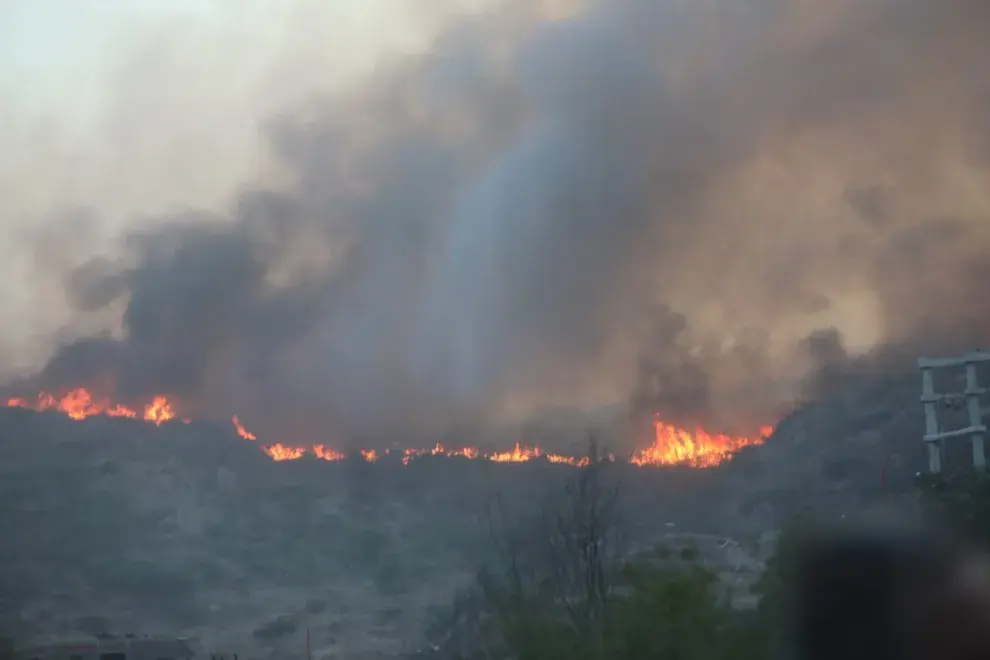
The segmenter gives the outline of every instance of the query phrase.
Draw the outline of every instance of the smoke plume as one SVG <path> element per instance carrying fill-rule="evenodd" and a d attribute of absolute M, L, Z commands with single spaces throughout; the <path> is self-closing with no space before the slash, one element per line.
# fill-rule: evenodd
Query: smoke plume
<path fill-rule="evenodd" d="M 261 127 L 277 161 L 278 178 L 245 185 L 222 214 L 183 210 L 148 219 L 117 238 L 98 256 L 64 272 L 76 328 L 104 322 L 103 331 L 62 343 L 30 382 L 38 386 L 98 385 L 124 400 L 166 392 L 194 413 L 234 412 L 278 437 L 391 438 L 397 432 L 424 438 L 457 424 L 519 417 L 541 407 L 630 401 L 635 411 L 661 413 L 677 421 L 741 426 L 765 423 L 822 364 L 900 344 L 940 351 L 986 343 L 990 329 L 983 298 L 990 266 L 990 5 L 982 0 L 701 1 L 597 0 L 547 18 L 512 0 L 490 14 L 453 19 L 426 53 L 397 59 L 353 87 L 319 99 L 288 102 Z"/>

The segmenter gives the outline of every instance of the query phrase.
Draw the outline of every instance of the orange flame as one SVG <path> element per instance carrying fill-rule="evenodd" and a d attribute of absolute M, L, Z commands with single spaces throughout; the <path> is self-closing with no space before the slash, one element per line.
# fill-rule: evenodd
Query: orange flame
<path fill-rule="evenodd" d="M 447 455 L 461 457 L 469 459 L 474 459 L 478 458 L 480 454 L 478 449 L 473 447 L 466 447 L 458 449 L 453 450 Z"/>
<path fill-rule="evenodd" d="M 529 448 L 523 447 L 517 442 L 512 450 L 508 452 L 499 452 L 488 455 L 487 458 L 494 462 L 518 463 L 522 462 L 526 462 L 543 455 L 542 450 L 538 447 Z"/>
<path fill-rule="evenodd" d="M 416 449 L 408 448 L 402 450 L 402 462 L 407 465 L 417 457 L 429 455 L 435 456 L 454 457 L 462 457 L 472 459 L 477 458 L 481 455 L 478 449 L 473 447 L 467 447 L 449 450 L 442 443 L 438 443 L 431 449 Z"/>
<path fill-rule="evenodd" d="M 759 437 L 736 437 L 723 434 L 710 434 L 699 427 L 693 432 L 667 424 L 659 419 L 654 420 L 655 438 L 653 444 L 647 448 L 636 452 L 630 459 L 631 464 L 642 466 L 674 465 L 681 464 L 696 467 L 713 467 L 723 462 L 743 447 L 760 444 L 772 433 L 772 426 L 761 427 Z"/>
<path fill-rule="evenodd" d="M 165 396 L 156 396 L 151 403 L 145 407 L 143 419 L 159 425 L 175 418 L 170 401 Z"/>
<path fill-rule="evenodd" d="M 588 456 L 576 457 L 566 456 L 558 454 L 546 454 L 545 457 L 551 463 L 571 465 L 577 467 L 584 467 L 590 464 L 590 460 Z M 607 458 L 610 460 L 615 460 L 611 455 Z"/>
<path fill-rule="evenodd" d="M 40 393 L 33 404 L 24 398 L 12 398 L 8 400 L 8 407 L 28 408 L 38 411 L 58 411 L 75 420 L 81 420 L 91 416 L 102 415 L 114 417 L 139 418 L 138 412 L 119 404 L 111 404 L 107 399 L 97 400 L 84 388 L 75 388 L 59 399 L 48 393 Z M 165 396 L 156 396 L 152 402 L 144 407 L 141 419 L 158 425 L 176 418 L 171 403 Z"/>
<path fill-rule="evenodd" d="M 323 444 L 318 445 L 314 445 L 313 449 L 315 457 L 328 461 L 337 461 L 342 460 L 347 457 L 344 453 L 331 449 L 326 448 Z"/>
<path fill-rule="evenodd" d="M 256 441 L 257 437 L 246 429 L 241 423 L 237 415 L 233 415 L 231 419 L 236 431 L 239 436 L 247 440 Z"/>
<path fill-rule="evenodd" d="M 761 427 L 759 436 L 741 437 L 710 433 L 700 428 L 692 432 L 666 423 L 657 418 L 654 422 L 654 440 L 651 446 L 633 453 L 628 462 L 637 466 L 654 466 L 680 464 L 698 467 L 716 466 L 743 447 L 762 443 L 774 430 L 769 426 Z M 173 402 L 164 396 L 157 396 L 139 411 L 122 405 L 96 399 L 84 388 L 76 388 L 61 398 L 42 392 L 33 401 L 23 398 L 12 398 L 7 401 L 8 407 L 18 407 L 41 411 L 58 411 L 76 421 L 97 415 L 140 419 L 158 425 L 176 418 Z M 519 463 L 540 459 L 553 463 L 581 467 L 589 464 L 589 457 L 548 453 L 537 446 L 527 447 L 517 442 L 511 451 L 483 453 L 477 447 L 447 448 L 438 442 L 432 449 L 398 449 L 405 465 L 422 456 L 460 457 L 470 459 L 482 459 L 499 463 Z M 259 448 L 275 462 L 296 460 L 308 455 L 330 462 L 347 459 L 347 454 L 320 444 L 310 446 L 290 446 L 278 442 Z M 360 457 L 371 464 L 391 454 L 390 450 L 365 449 L 359 451 Z M 244 426 L 236 414 L 230 419 L 236 433 L 243 439 L 257 442 L 257 437 Z M 609 455 L 606 460 L 615 461 L 615 456 Z"/>
<path fill-rule="evenodd" d="M 295 460 L 303 457 L 306 452 L 305 448 L 299 447 L 292 447 L 284 445 L 280 443 L 276 443 L 267 447 L 263 447 L 263 451 L 270 456 L 273 460 L 278 462 L 290 460 Z"/>

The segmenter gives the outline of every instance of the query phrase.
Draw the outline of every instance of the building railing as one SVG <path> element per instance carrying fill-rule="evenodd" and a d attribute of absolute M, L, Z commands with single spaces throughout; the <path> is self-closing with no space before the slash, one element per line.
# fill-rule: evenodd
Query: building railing
<path fill-rule="evenodd" d="M 972 351 L 962 356 L 947 358 L 918 358 L 917 362 L 922 376 L 922 391 L 921 400 L 925 413 L 925 431 L 923 439 L 928 449 L 929 471 L 933 473 L 942 472 L 943 442 L 948 439 L 969 436 L 972 447 L 972 460 L 975 469 L 982 470 L 986 468 L 986 460 L 984 442 L 987 429 L 982 420 L 980 398 L 990 390 L 979 385 L 977 374 L 977 364 L 990 361 L 990 352 Z M 937 370 L 960 368 L 965 368 L 966 382 L 965 389 L 961 392 L 935 393 L 933 373 Z M 938 422 L 937 414 L 938 408 L 961 409 L 964 404 L 968 409 L 968 425 L 962 429 L 942 430 Z"/>

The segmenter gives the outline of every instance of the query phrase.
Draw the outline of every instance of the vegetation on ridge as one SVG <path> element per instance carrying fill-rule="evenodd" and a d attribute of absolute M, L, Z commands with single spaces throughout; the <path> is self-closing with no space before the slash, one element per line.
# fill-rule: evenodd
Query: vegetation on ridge
<path fill-rule="evenodd" d="M 488 514 L 497 560 L 479 572 L 474 585 L 460 593 L 444 617 L 438 617 L 432 631 L 437 654 L 450 659 L 585 660 L 612 659 L 649 660 L 662 658 L 747 660 L 767 657 L 772 647 L 780 593 L 779 560 L 771 561 L 752 590 L 764 597 L 755 611 L 733 607 L 733 593 L 691 545 L 659 549 L 630 560 L 621 531 L 618 485 L 592 442 L 589 465 L 574 475 L 562 494 L 548 499 L 540 510 L 522 523 L 509 524 L 510 517 L 500 502 Z"/>
<path fill-rule="evenodd" d="M 512 519 L 499 502 L 488 514 L 497 561 L 481 570 L 474 585 L 458 594 L 452 607 L 436 620 L 432 632 L 437 656 L 454 660 L 597 660 L 601 659 L 756 660 L 775 656 L 783 625 L 786 567 L 803 524 L 799 518 L 786 528 L 749 591 L 758 598 L 755 609 L 734 607 L 731 591 L 713 567 L 690 545 L 630 556 L 623 544 L 617 502 L 619 491 L 606 462 L 593 459 L 556 498 L 552 497 L 524 523 Z M 953 526 L 983 547 L 990 548 L 990 476 L 968 471 L 919 477 L 916 492 L 922 505 L 947 515 Z M 599 456 L 593 443 L 589 456 Z"/>

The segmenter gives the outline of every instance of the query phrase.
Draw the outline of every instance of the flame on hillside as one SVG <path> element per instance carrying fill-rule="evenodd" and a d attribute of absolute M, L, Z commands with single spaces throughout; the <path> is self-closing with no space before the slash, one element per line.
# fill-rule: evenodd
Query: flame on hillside
<path fill-rule="evenodd" d="M 635 452 L 629 461 L 637 466 L 686 464 L 696 467 L 713 467 L 728 459 L 731 455 L 744 447 L 761 444 L 771 435 L 773 428 L 769 426 L 761 427 L 759 436 L 749 437 L 730 436 L 725 434 L 712 434 L 699 427 L 692 431 L 670 425 L 656 418 L 654 422 L 655 438 L 653 444 L 648 448 Z"/>
<path fill-rule="evenodd" d="M 772 426 L 761 427 L 759 436 L 741 437 L 710 433 L 700 428 L 691 431 L 668 424 L 657 418 L 654 422 L 655 437 L 651 446 L 634 453 L 627 461 L 637 466 L 688 465 L 696 467 L 712 467 L 721 463 L 743 447 L 760 444 L 772 433 Z M 33 399 L 9 398 L 6 405 L 38 411 L 57 411 L 77 421 L 98 415 L 136 419 L 159 425 L 176 419 L 175 406 L 166 396 L 157 396 L 139 410 L 93 397 L 85 388 L 76 388 L 60 398 L 44 392 Z M 517 442 L 511 451 L 483 452 L 477 447 L 448 448 L 438 442 L 432 449 L 377 450 L 373 449 L 358 450 L 357 454 L 366 462 L 373 463 L 396 452 L 404 466 L 422 456 L 457 457 L 470 460 L 479 459 L 500 463 L 522 463 L 537 459 L 559 464 L 582 466 L 589 464 L 589 457 L 564 455 L 545 451 L 537 446 L 528 447 Z M 277 462 L 296 460 L 308 455 L 333 463 L 348 458 L 347 453 L 319 444 L 308 446 L 287 445 L 277 442 L 271 444 L 260 444 L 261 451 Z M 245 440 L 257 442 L 258 438 L 243 425 L 236 414 L 230 419 L 236 433 Z M 615 456 L 609 455 L 607 460 L 616 461 Z"/>
<path fill-rule="evenodd" d="M 238 435 L 243 438 L 247 440 L 256 441 L 257 437 L 253 434 L 246 430 L 246 429 L 241 423 L 237 415 L 233 415 L 231 419 L 232 423 L 233 424 Z"/>
<path fill-rule="evenodd" d="M 172 404 L 165 396 L 157 396 L 140 410 L 127 407 L 120 404 L 112 404 L 109 400 L 94 398 L 85 388 L 76 388 L 60 398 L 47 393 L 41 393 L 33 401 L 23 398 L 10 398 L 7 403 L 8 407 L 28 408 L 37 411 L 58 411 L 75 420 L 79 420 L 98 415 L 139 419 L 159 425 L 175 418 Z"/>

